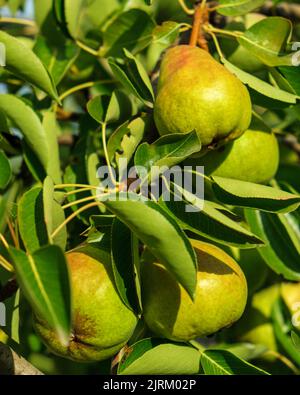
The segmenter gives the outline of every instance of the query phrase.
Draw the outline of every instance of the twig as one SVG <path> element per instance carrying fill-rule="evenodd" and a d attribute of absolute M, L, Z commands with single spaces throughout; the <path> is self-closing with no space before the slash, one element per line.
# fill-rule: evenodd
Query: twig
<path fill-rule="evenodd" d="M 20 356 L 8 346 L 0 343 L 0 375 L 43 375 L 43 373 L 36 368 L 27 361 L 22 357 Z"/>
<path fill-rule="evenodd" d="M 207 51 L 208 51 L 208 47 L 207 42 L 204 35 L 203 29 L 203 25 L 208 22 L 208 10 L 206 6 L 206 0 L 203 0 L 201 4 L 197 7 L 195 12 L 193 26 L 189 44 L 191 46 L 195 46 L 198 44 L 203 49 Z"/>

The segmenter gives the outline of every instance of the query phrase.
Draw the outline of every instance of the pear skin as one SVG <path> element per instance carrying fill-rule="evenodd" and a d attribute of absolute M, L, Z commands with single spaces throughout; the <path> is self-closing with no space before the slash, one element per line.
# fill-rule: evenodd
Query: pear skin
<path fill-rule="evenodd" d="M 178 283 L 171 273 L 154 259 L 145 254 L 142 269 L 142 297 L 145 322 L 151 331 L 156 335 L 176 341 L 187 341 L 212 334 L 232 324 L 240 318 L 245 308 L 247 297 L 247 284 L 244 274 L 236 262 L 222 250 L 213 245 L 195 240 L 191 240 L 197 256 L 198 264 L 196 295 L 193 303 L 185 290 Z"/>
<path fill-rule="evenodd" d="M 157 128 L 161 135 L 176 133 L 188 133 L 195 130 L 204 146 L 221 141 L 227 141 L 239 137 L 249 126 L 251 118 L 251 101 L 248 91 L 238 78 L 231 73 L 222 65 L 215 60 L 209 53 L 202 49 L 185 45 L 179 45 L 168 50 L 162 62 L 158 87 L 158 92 L 154 108 L 154 117 Z"/>
<path fill-rule="evenodd" d="M 273 133 L 255 130 L 247 130 L 243 135 L 234 141 L 223 146 L 218 149 L 210 152 L 203 157 L 188 161 L 188 164 L 200 165 L 204 166 L 205 174 L 262 184 L 268 183 L 275 175 L 278 169 L 279 163 L 279 147 L 277 139 Z"/>
<path fill-rule="evenodd" d="M 137 323 L 136 315 L 124 305 L 115 288 L 109 253 L 94 247 L 88 246 L 73 251 L 67 254 L 68 265 L 70 269 L 73 300 L 73 328 L 69 346 L 65 347 L 60 343 L 54 331 L 36 316 L 34 321 L 36 331 L 51 351 L 60 356 L 79 362 L 90 362 L 104 360 L 113 356 L 125 345 L 133 333 Z"/>

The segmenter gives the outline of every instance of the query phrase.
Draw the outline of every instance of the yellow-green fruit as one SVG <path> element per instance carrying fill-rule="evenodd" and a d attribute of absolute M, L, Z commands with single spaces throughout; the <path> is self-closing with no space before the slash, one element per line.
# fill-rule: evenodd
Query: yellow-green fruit
<path fill-rule="evenodd" d="M 219 63 L 207 52 L 202 49 L 185 45 L 179 45 L 168 50 L 162 62 L 158 87 L 158 92 L 154 108 L 154 116 L 157 128 L 161 135 L 176 133 L 186 133 L 196 130 L 203 146 L 209 145 L 214 142 L 231 140 L 241 135 L 249 126 L 251 118 L 251 100 L 247 90 L 240 80 Z"/>
<path fill-rule="evenodd" d="M 280 295 L 280 286 L 277 284 L 260 291 L 253 296 L 250 306 L 246 310 L 241 320 L 232 328 L 233 330 L 231 335 L 235 337 L 235 340 L 257 344 L 261 344 L 265 346 L 270 350 L 277 351 L 277 345 L 271 320 L 271 314 L 272 308 L 276 300 Z"/>
<path fill-rule="evenodd" d="M 209 152 L 207 155 L 198 159 L 191 159 L 186 164 L 203 165 L 206 175 L 212 175 L 256 183 L 266 183 L 273 178 L 277 171 L 279 163 L 279 149 L 277 140 L 274 134 L 268 132 L 253 130 L 247 130 L 240 138 L 223 146 L 217 150 Z"/>
<path fill-rule="evenodd" d="M 298 330 L 299 328 L 300 330 L 300 282 L 298 283 L 283 283 L 281 286 L 281 294 L 282 298 L 290 313 L 294 318 L 294 323 Z"/>
<path fill-rule="evenodd" d="M 245 277 L 238 264 L 228 255 L 216 246 L 195 240 L 191 240 L 197 256 L 198 266 L 196 293 L 194 303 L 190 298 L 185 290 L 178 283 L 170 272 L 165 269 L 162 265 L 145 255 L 142 273 L 142 294 L 144 317 L 147 325 L 154 334 L 166 338 L 177 341 L 187 341 L 212 334 L 231 325 L 240 318 L 245 308 L 247 297 L 247 285 Z"/>
<path fill-rule="evenodd" d="M 137 323 L 137 318 L 122 302 L 114 286 L 113 274 L 109 254 L 94 247 L 88 246 L 66 254 L 70 270 L 73 296 L 73 317 L 72 334 L 68 348 L 61 345 L 54 331 L 35 316 L 35 327 L 37 332 L 51 351 L 60 356 L 81 362 L 98 361 L 111 357 L 119 351 L 131 337 Z"/>

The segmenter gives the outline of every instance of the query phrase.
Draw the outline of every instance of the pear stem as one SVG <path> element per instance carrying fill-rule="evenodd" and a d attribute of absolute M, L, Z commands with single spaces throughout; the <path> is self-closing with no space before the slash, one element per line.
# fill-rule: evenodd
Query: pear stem
<path fill-rule="evenodd" d="M 199 44 L 200 47 L 205 50 L 208 51 L 208 47 L 207 42 L 203 34 L 203 30 L 202 28 L 204 23 L 208 22 L 208 10 L 206 6 L 206 0 L 203 0 L 201 4 L 197 7 L 195 11 L 192 31 L 189 44 L 190 46 L 195 47 Z"/>

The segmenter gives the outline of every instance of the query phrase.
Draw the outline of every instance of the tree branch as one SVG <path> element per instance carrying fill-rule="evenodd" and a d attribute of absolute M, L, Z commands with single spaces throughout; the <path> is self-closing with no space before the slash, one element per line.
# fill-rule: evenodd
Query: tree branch
<path fill-rule="evenodd" d="M 1 343 L 0 344 L 0 375 L 43 375 L 43 373 L 38 370 L 22 357 L 21 357 L 16 353 L 9 347 Z"/>

